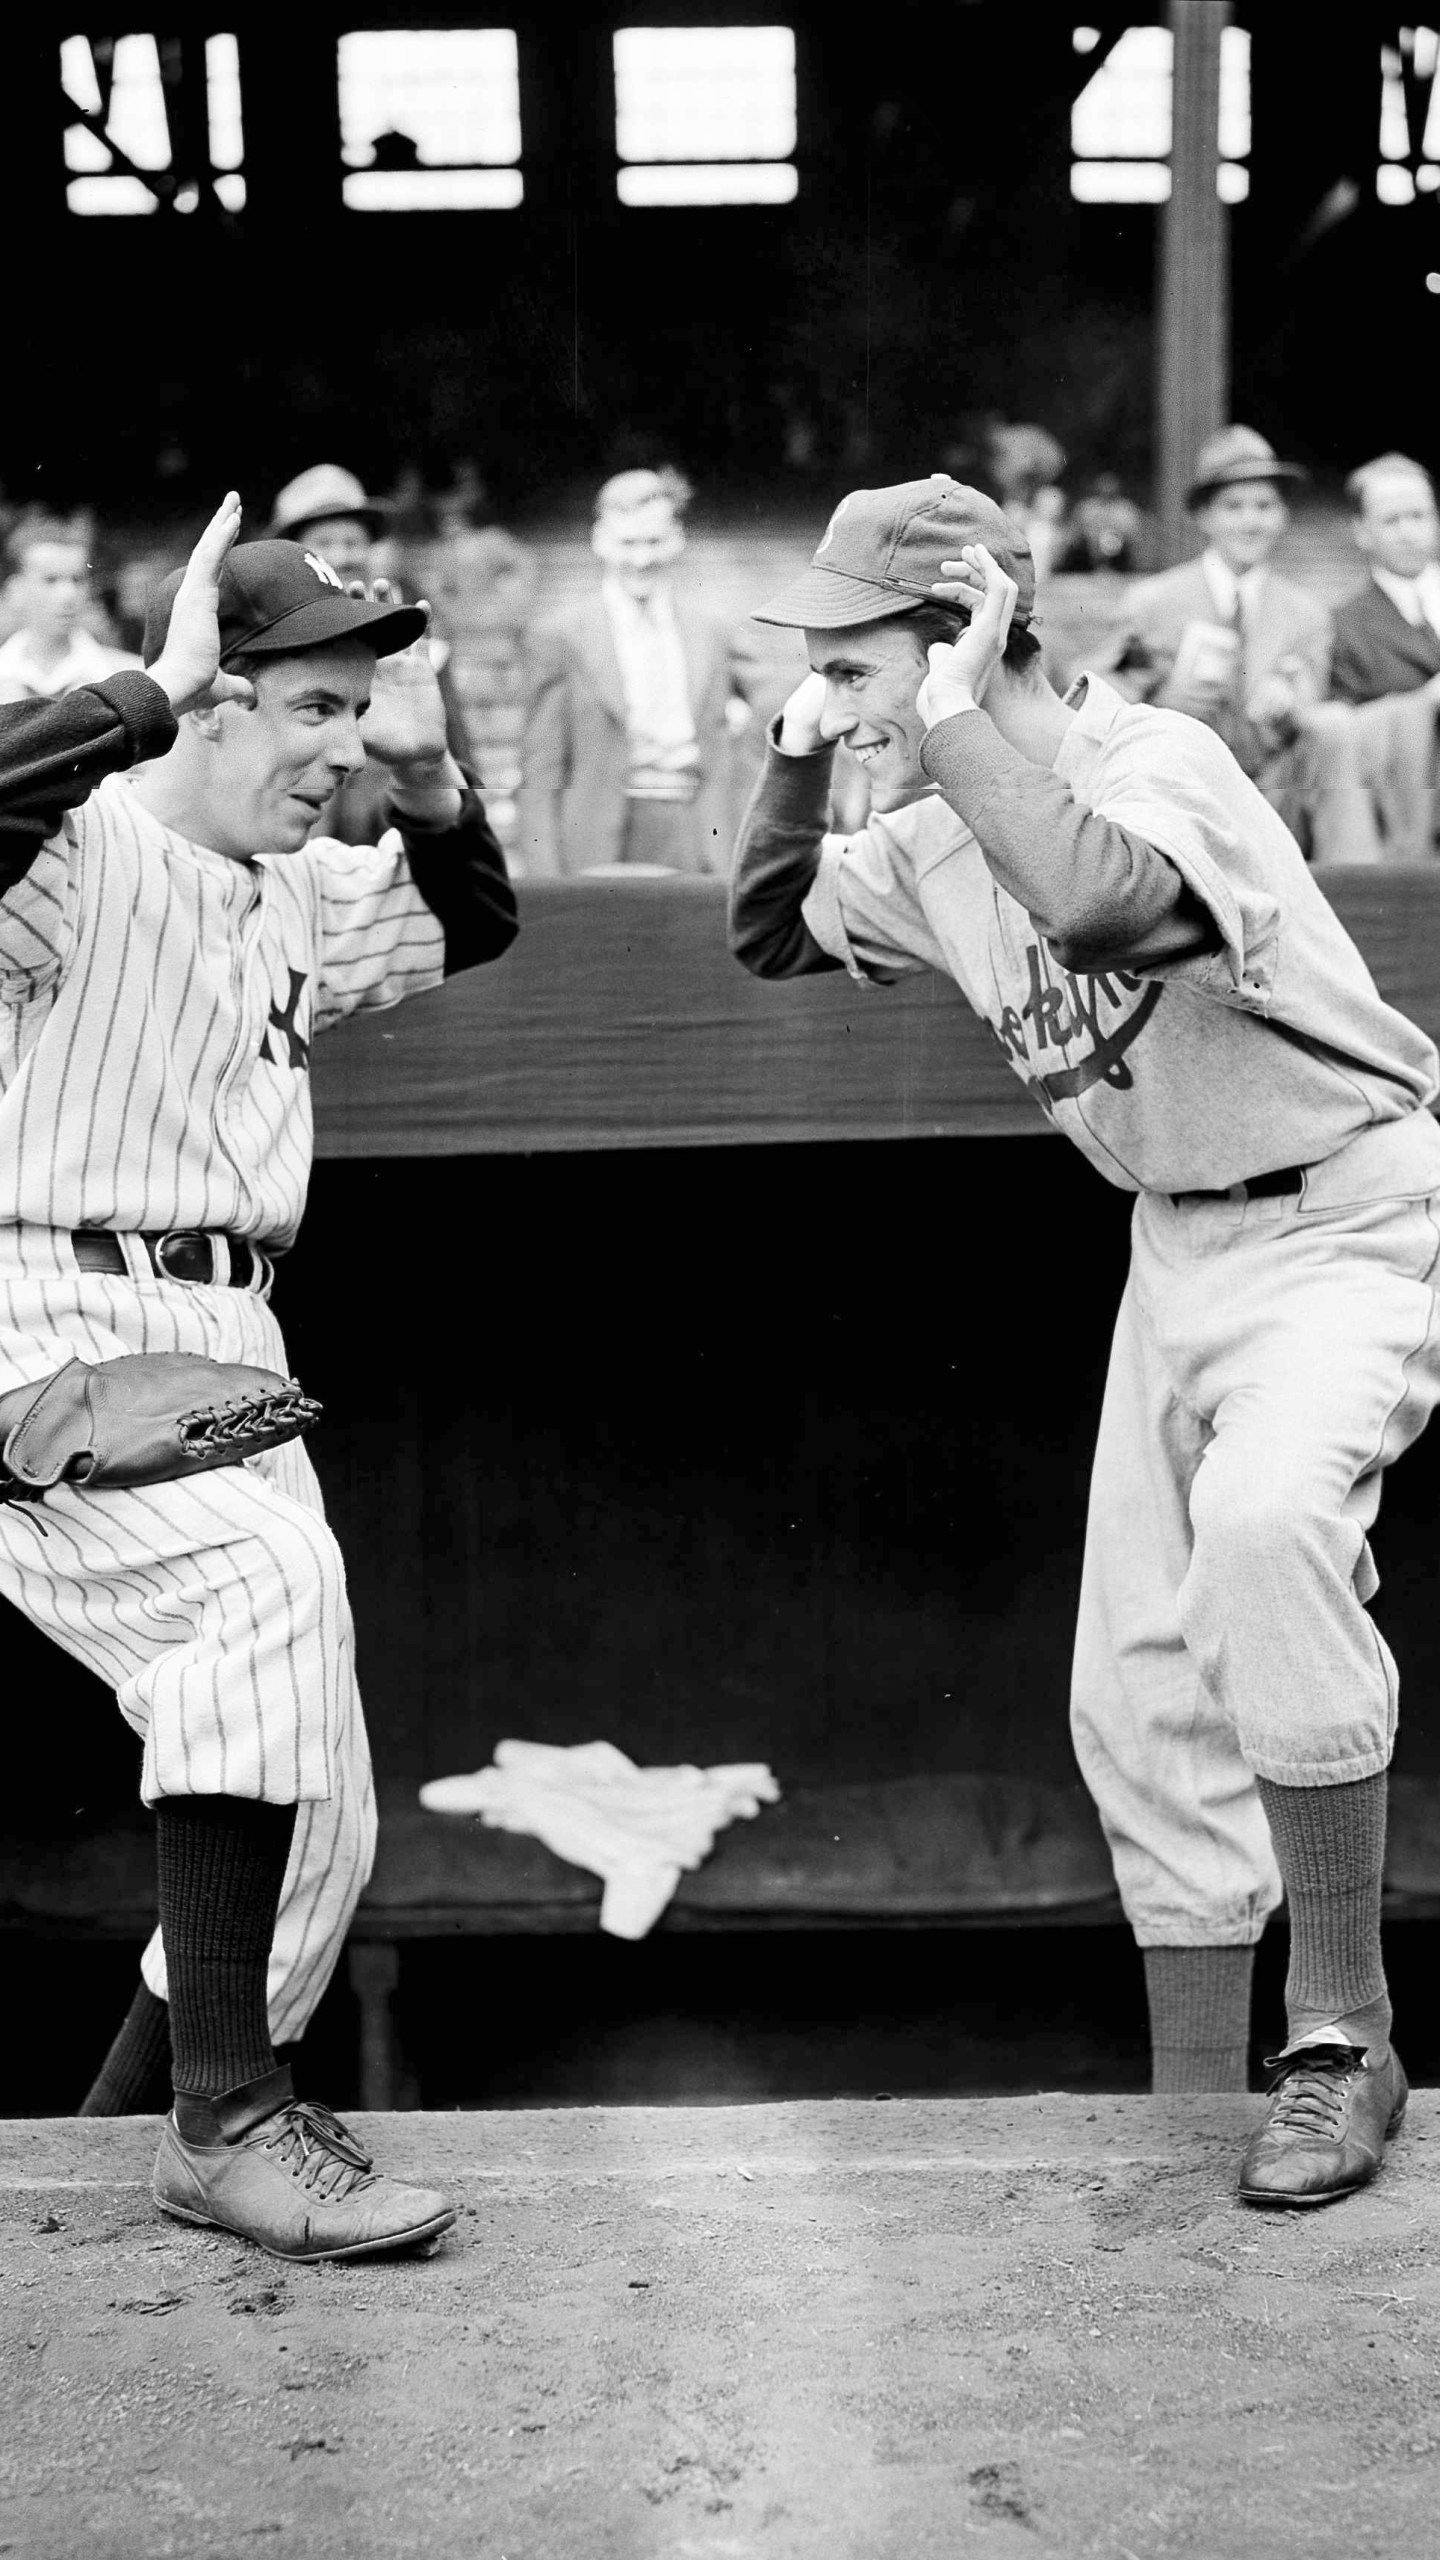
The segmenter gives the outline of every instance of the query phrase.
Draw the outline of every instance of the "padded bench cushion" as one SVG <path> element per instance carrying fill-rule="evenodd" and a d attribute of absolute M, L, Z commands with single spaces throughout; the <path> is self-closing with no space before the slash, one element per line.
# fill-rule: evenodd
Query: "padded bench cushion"
<path fill-rule="evenodd" d="M 1113 1879 L 1098 1826 L 1083 1792 L 1030 1784 L 1011 1777 L 951 1776 L 796 1790 L 752 1820 L 730 1825 L 701 1869 L 683 1876 L 667 1917 L 675 1926 L 793 1925 L 829 1921 L 918 1922 L 1105 1906 L 1104 1917 L 1115 1914 Z M 478 1821 L 403 1810 L 382 1821 L 380 1852 L 358 1925 L 371 1934 L 386 1925 L 398 1936 L 505 1924 L 490 1916 L 466 1923 L 466 1911 L 549 1907 L 557 1916 L 549 1925 L 591 1925 L 600 1900 L 600 1883 L 525 1837 L 485 1829 Z"/>
<path fill-rule="evenodd" d="M 945 1921 L 1084 1910 L 1112 1918 L 1116 1909 L 1108 1858 L 1083 1791 L 990 1776 L 950 1776 L 793 1791 L 779 1804 L 722 1832 L 706 1865 L 684 1877 L 663 1925 L 706 1927 Z M 434 1816 L 405 1801 L 383 1807 L 377 1865 L 356 1917 L 355 1934 L 372 1938 L 594 1928 L 601 1883 L 530 1838 L 484 1827 L 477 1819 Z M 0 1840 L 0 1926 L 136 1935 L 154 1922 L 153 1849 L 148 1823 L 136 1822 L 45 1841 L 18 1836 Z"/>
<path fill-rule="evenodd" d="M 710 1861 L 683 1881 L 661 1927 L 701 1929 L 1118 1919 L 1119 1911 L 1099 1826 L 1083 1792 L 1006 1777 L 953 1775 L 794 1791 L 779 1805 L 722 1833 Z M 435 1817 L 403 1802 L 383 1811 L 377 1868 L 357 1914 L 354 1935 L 371 1941 L 469 1934 L 587 1931 L 596 1927 L 601 1885 L 527 1837 L 486 1829 L 476 1820 Z M 52 1934 L 139 1937 L 154 1922 L 153 1837 L 140 1816 L 133 1823 L 37 1841 L 22 1834 L 0 1837 L 0 1927 Z M 1440 1915 L 1440 1782 L 1400 1778 L 1393 1784 L 1386 1905 L 1395 1917 Z"/>

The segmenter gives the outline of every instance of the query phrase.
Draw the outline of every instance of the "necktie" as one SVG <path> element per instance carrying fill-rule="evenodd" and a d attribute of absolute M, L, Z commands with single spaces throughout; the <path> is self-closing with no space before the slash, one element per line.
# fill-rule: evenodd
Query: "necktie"
<path fill-rule="evenodd" d="M 1237 580 L 1233 621 L 1239 643 L 1234 688 L 1237 701 L 1243 701 L 1247 688 L 1247 661 L 1249 637 L 1249 606 L 1243 583 Z"/>

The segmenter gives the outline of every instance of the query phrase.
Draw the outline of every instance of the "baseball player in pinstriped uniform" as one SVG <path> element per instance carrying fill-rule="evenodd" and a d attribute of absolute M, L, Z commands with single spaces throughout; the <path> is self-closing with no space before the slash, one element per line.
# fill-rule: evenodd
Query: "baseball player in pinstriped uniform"
<path fill-rule="evenodd" d="M 284 542 L 233 545 L 240 507 L 232 496 L 151 608 L 144 673 L 6 715 L 0 730 L 0 1393 L 50 1376 L 66 1361 L 174 1351 L 287 1372 L 269 1299 L 272 1257 L 294 1241 L 312 1157 L 308 1051 L 314 1036 L 356 1009 L 389 1005 L 507 947 L 516 925 L 503 859 L 465 776 L 446 754 L 443 709 L 422 644 L 426 611 L 343 587 L 322 558 Z M 380 2180 L 330 2111 L 297 2101 L 273 2046 L 298 2038 L 327 1983 L 374 1850 L 373 1796 L 343 1572 L 308 1457 L 296 1439 L 239 1465 L 128 1490 L 59 1485 L 40 1506 L 0 1502 L 0 1591 L 112 1687 L 144 1745 L 142 1795 L 156 1810 L 161 1925 L 143 1960 L 143 1985 L 86 2108 L 127 2113 L 148 2105 L 157 2063 L 170 2061 L 175 2095 L 156 2168 L 156 2200 L 182 2218 L 226 2224 L 284 2256 L 342 2255 L 433 2237 L 452 2217 L 441 2196 Z M 309 840 L 319 809 L 368 752 L 390 765 L 392 828 L 377 850 Z"/>
<path fill-rule="evenodd" d="M 1035 581 L 1025 539 L 990 500 L 942 475 L 842 500 L 808 571 L 757 617 L 805 629 L 812 671 L 784 707 L 736 855 L 731 941 L 746 966 L 772 978 L 843 965 L 862 986 L 928 967 L 954 977 L 1052 1123 L 1136 1201 L 1130 1279 L 1119 1315 L 1092 1486 L 1073 1685 L 1073 1733 L 1146 1966 L 1157 2089 L 1245 2087 L 1252 1950 L 1284 1884 L 1291 1924 L 1287 2047 L 1272 2065 L 1271 2108 L 1245 2152 L 1239 2191 L 1250 2203 L 1321 2204 L 1371 2178 L 1406 2106 L 1379 1946 L 1386 1779 L 1396 1719 L 1396 1669 L 1365 1607 L 1377 1584 L 1368 1544 L 1385 1466 L 1416 1438 L 1440 1394 L 1440 1134 L 1431 1115 L 1440 1069 L 1431 1040 L 1385 1002 L 1282 823 L 1211 730 L 1181 715 L 1129 704 L 1091 675 L 1057 698 L 1028 625 Z M 858 835 L 826 835 L 829 758 L 840 737 L 871 774 L 876 814 Z M 923 1321 L 939 1335 L 959 1315 L 930 1258 L 923 1281 Z"/>

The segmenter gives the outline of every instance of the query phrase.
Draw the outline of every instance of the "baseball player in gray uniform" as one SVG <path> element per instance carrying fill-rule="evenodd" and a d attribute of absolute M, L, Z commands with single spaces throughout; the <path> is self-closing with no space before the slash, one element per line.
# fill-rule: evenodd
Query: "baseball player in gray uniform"
<path fill-rule="evenodd" d="M 0 718 L 0 1395 L 52 1378 L 65 1364 L 176 1352 L 286 1375 L 285 1351 L 268 1303 L 274 1258 L 294 1240 L 312 1156 L 308 1058 L 313 1037 L 357 1008 L 389 1005 L 507 947 L 517 926 L 503 859 L 467 780 L 446 752 L 443 708 L 423 644 L 427 612 L 344 587 L 320 555 L 282 541 L 233 546 L 241 512 L 233 496 L 151 605 L 144 673 L 129 673 Z M 155 2171 L 155 2195 L 167 2213 L 234 2229 L 281 2255 L 316 2259 L 432 2240 L 454 2217 L 442 2196 L 382 2179 L 330 2110 L 299 2100 L 274 2045 L 299 2038 L 329 1977 L 374 1850 L 374 1806 L 343 1571 L 308 1457 L 293 1438 L 237 1464 L 129 1489 L 60 1481 L 37 1504 L 0 1482 L 0 1592 L 112 1687 L 144 1746 L 141 1792 L 156 1814 L 160 1924 L 132 2010 L 86 2106 L 91 2113 L 141 2109 L 162 2059 L 175 2089 Z M 367 752 L 390 767 L 389 830 L 375 848 L 313 838 L 318 813 Z"/>
<path fill-rule="evenodd" d="M 1396 1719 L 1396 1668 L 1365 1607 L 1377 1584 L 1368 1544 L 1385 1466 L 1418 1435 L 1440 1390 L 1437 1057 L 1429 1039 L 1385 1002 L 1282 823 L 1213 732 L 1185 716 L 1135 705 L 1084 673 L 1061 700 L 1046 681 L 1030 620 L 1035 581 L 1024 537 L 987 498 L 939 475 L 842 500 L 807 571 L 758 617 L 804 629 L 812 668 L 773 725 L 768 762 L 742 832 L 732 893 L 732 947 L 762 977 L 844 967 L 866 989 L 927 968 L 955 979 L 1051 1122 L 1135 1200 L 1131 1269 L 1116 1332 L 1094 1470 L 1074 1669 L 1073 1735 L 1145 1963 L 1158 2090 L 1245 2087 L 1252 1949 L 1284 1886 L 1291 1924 L 1287 2046 L 1269 2067 L 1271 2105 L 1243 2158 L 1240 2192 L 1251 2203 L 1322 2204 L 1373 2177 L 1406 2104 L 1380 1953 L 1386 1781 Z M 870 773 L 878 811 L 858 835 L 827 834 L 829 760 L 840 738 Z"/>

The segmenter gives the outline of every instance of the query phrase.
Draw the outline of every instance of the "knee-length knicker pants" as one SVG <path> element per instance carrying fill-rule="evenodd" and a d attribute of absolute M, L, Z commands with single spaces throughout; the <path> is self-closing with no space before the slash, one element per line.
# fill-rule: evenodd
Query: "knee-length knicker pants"
<path fill-rule="evenodd" d="M 340 1551 L 325 1521 L 319 1485 L 302 1444 L 296 1441 L 241 1464 L 133 1491 L 59 1488 L 39 1506 L 0 1506 L 0 1593 L 114 1689 L 123 1714 L 144 1742 L 141 1793 L 148 1804 L 163 1796 L 221 1794 L 299 1807 L 278 1917 L 268 1981 L 271 2038 L 289 2042 L 303 2031 L 330 1977 L 375 1851 L 375 1814 L 368 1746 L 355 1679 L 352 1625 Z M 123 1242 L 139 1267 L 130 1279 L 78 1272 L 68 1235 L 26 1228 L 0 1232 L 0 1387 L 46 1376 L 73 1355 L 93 1362 L 141 1351 L 180 1351 L 288 1372 L 281 1332 L 261 1295 L 227 1287 L 190 1285 L 151 1277 L 140 1246 Z M 164 1954 L 157 1931 L 144 1953 L 142 1972 L 153 1993 L 166 1996 Z"/>
<path fill-rule="evenodd" d="M 1253 1775 L 1305 1787 L 1360 1780 L 1389 1764 L 1398 1705 L 1395 1663 L 1366 1606 L 1378 1585 L 1367 1537 L 1377 1514 L 1383 1469 L 1417 1437 L 1440 1393 L 1439 1197 L 1395 1197 L 1318 1208 L 1289 1198 L 1245 1198 L 1240 1191 L 1214 1199 L 1143 1194 L 1136 1204 L 1131 1268 L 1118 1321 L 1095 1460 L 1075 1659 L 1072 1717 L 1077 1752 L 1110 1844 L 1123 1903 L 1141 1945 L 1238 1945 L 1257 1938 L 1282 1889 Z"/>

